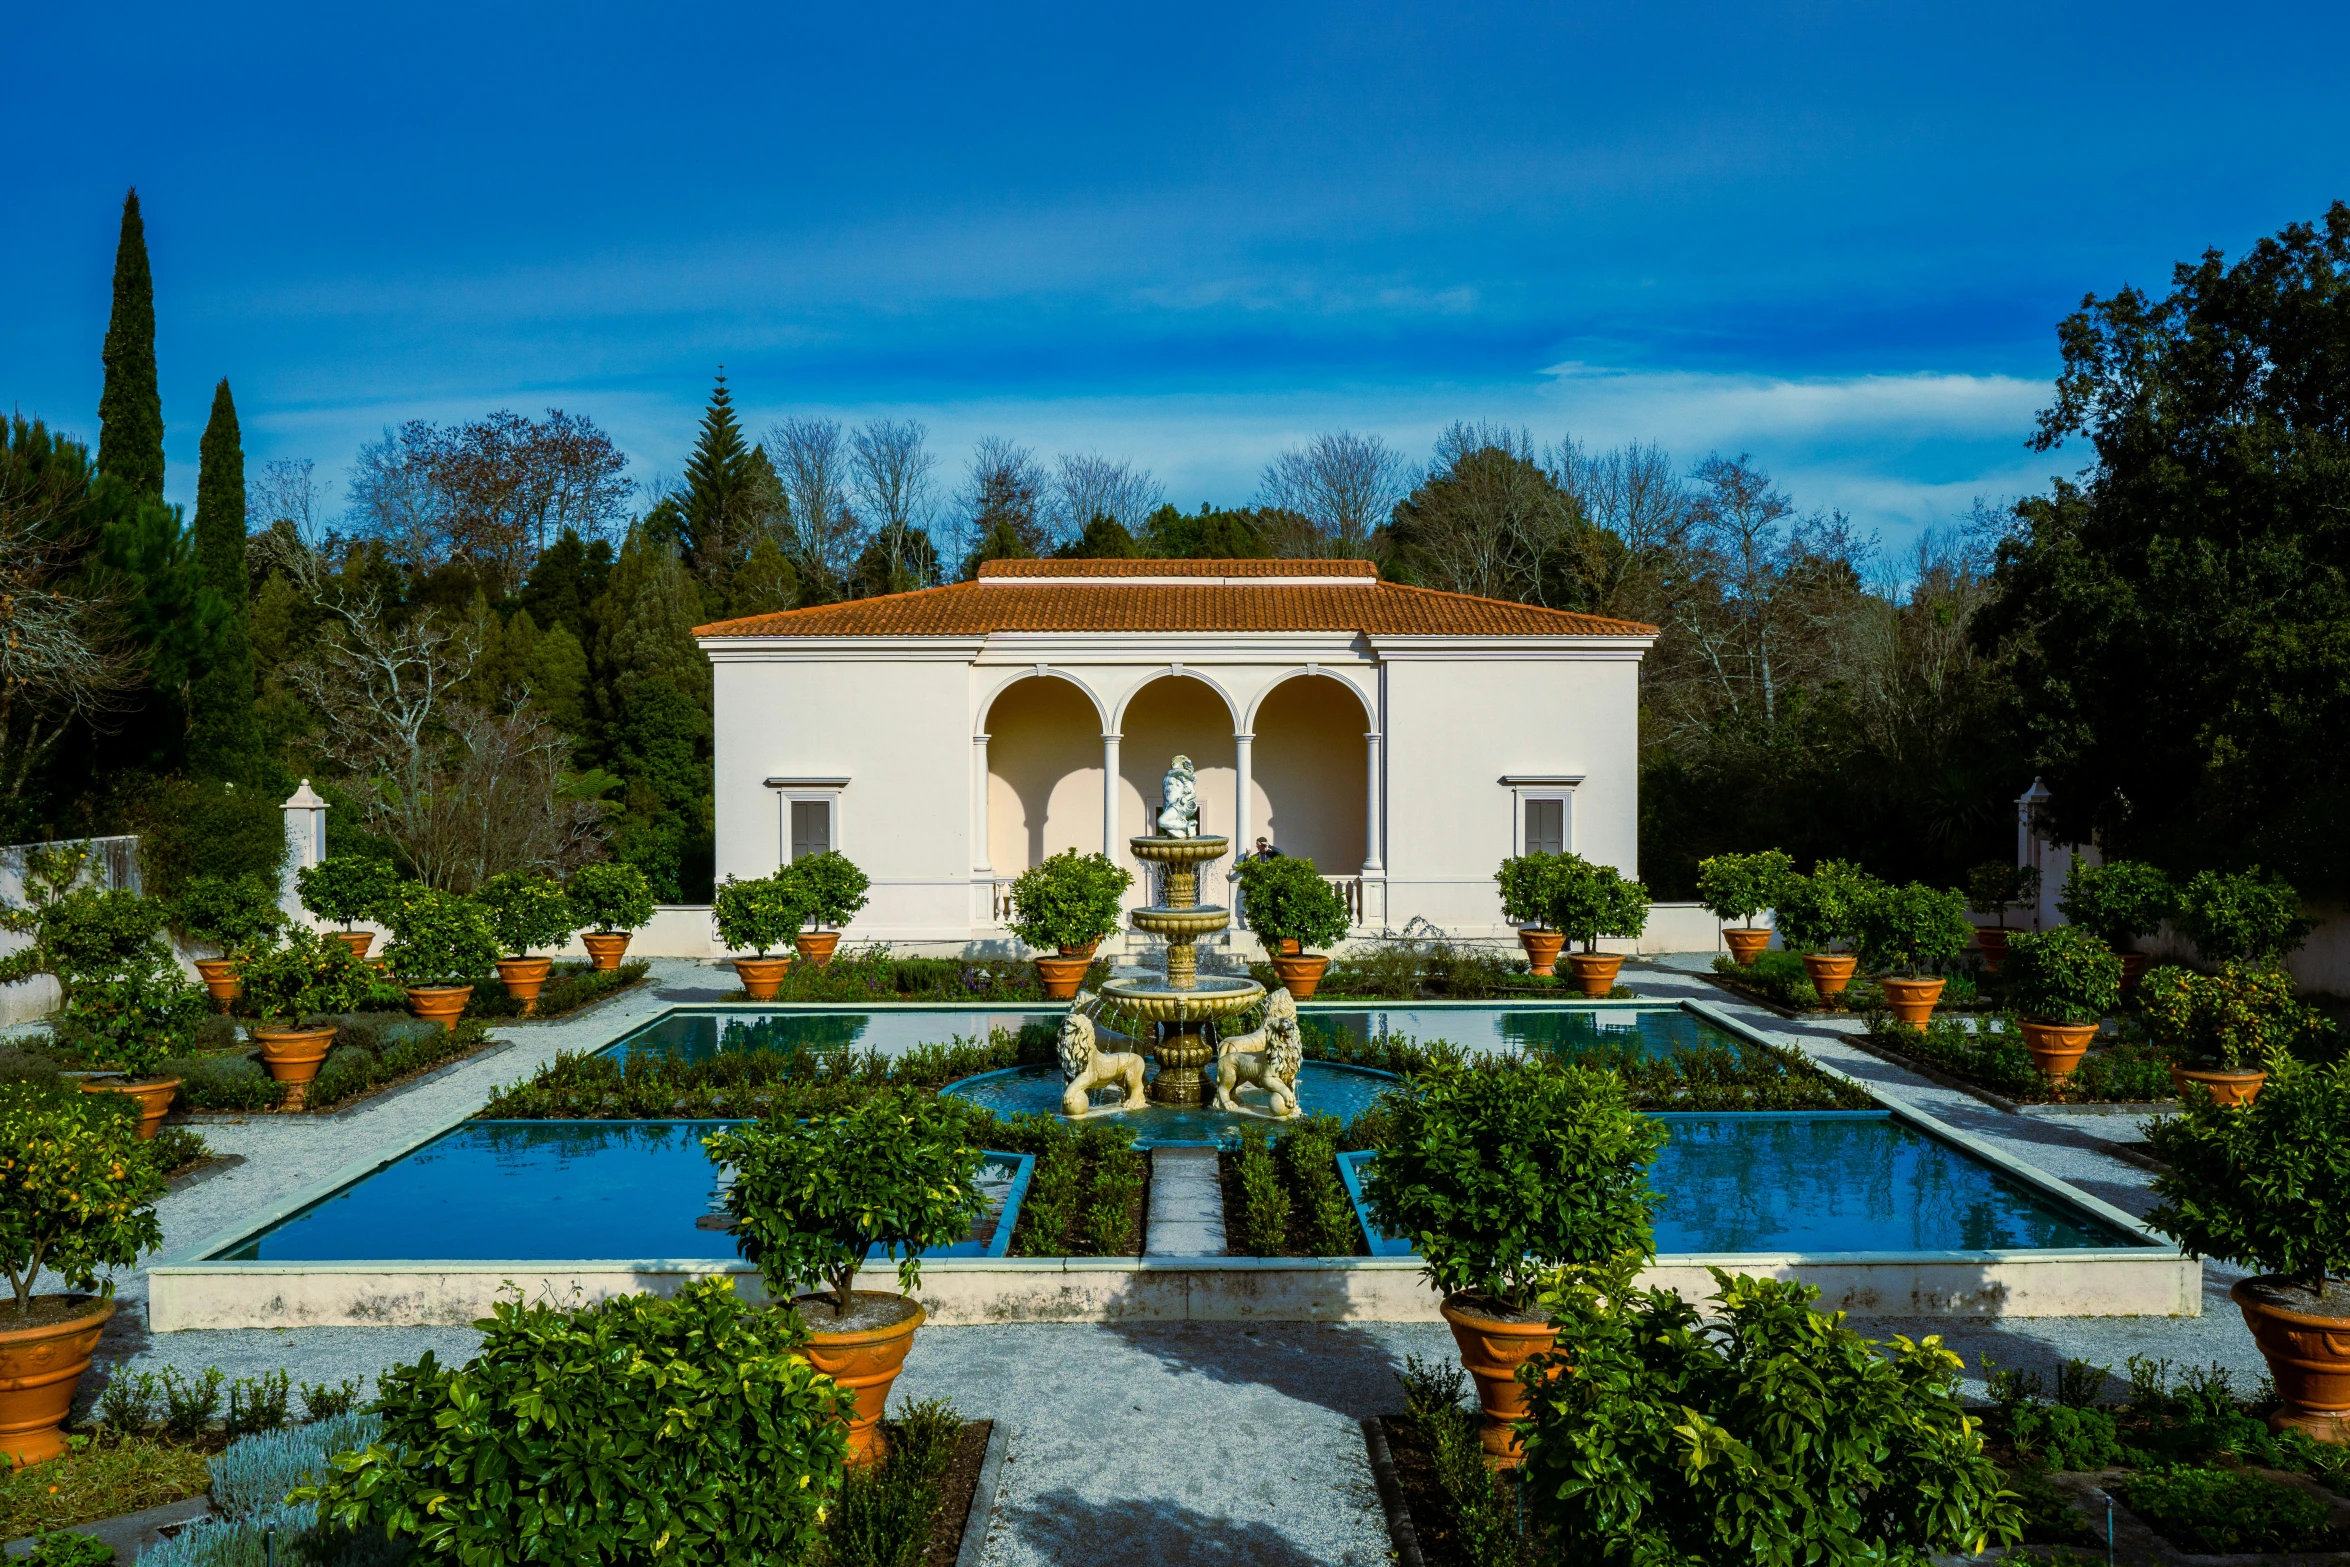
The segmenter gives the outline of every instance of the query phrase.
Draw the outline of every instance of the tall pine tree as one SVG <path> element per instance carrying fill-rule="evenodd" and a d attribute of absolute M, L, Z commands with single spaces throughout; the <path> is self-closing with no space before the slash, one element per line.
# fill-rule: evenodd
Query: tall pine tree
<path fill-rule="evenodd" d="M 240 431 L 229 384 L 225 377 L 218 385 L 201 446 L 196 517 L 194 527 L 197 562 L 203 581 L 220 597 L 225 611 L 218 654 L 192 682 L 189 747 L 189 768 L 200 777 L 250 781 L 258 755 L 250 597 L 246 564 L 246 493 Z"/>
<path fill-rule="evenodd" d="M 113 303 L 102 355 L 105 377 L 99 409 L 100 430 L 96 469 L 123 481 L 138 497 L 160 501 L 164 478 L 163 429 L 155 354 L 155 322 L 152 279 L 138 198 L 134 187 L 124 202 L 113 281 Z"/>
<path fill-rule="evenodd" d="M 679 499 L 681 553 L 688 571 L 722 598 L 734 574 L 748 558 L 764 517 L 780 500 L 781 491 L 763 454 L 744 439 L 721 368 L 692 453 L 685 467 L 685 491 Z"/>

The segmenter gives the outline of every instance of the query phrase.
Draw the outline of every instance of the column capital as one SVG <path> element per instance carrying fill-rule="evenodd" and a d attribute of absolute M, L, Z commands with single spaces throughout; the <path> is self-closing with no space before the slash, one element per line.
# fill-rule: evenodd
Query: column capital
<path fill-rule="evenodd" d="M 1256 737 L 1253 731 L 1235 731 L 1232 737 L 1237 743 L 1251 743 Z"/>
<path fill-rule="evenodd" d="M 983 745 L 989 742 L 991 738 L 990 734 L 982 732 L 980 733 L 975 733 L 972 738 L 974 744 Z"/>
<path fill-rule="evenodd" d="M 1122 740 L 1122 733 L 1115 731 L 1103 732 L 1100 737 L 1103 743 L 1110 745 L 1119 744 Z"/>

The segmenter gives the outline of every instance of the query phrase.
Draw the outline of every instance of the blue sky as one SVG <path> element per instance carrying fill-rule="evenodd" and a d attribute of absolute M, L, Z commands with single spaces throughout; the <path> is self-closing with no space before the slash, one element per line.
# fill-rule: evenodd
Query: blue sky
<path fill-rule="evenodd" d="M 2350 186 L 2340 78 L 2350 18 L 2341 7 L 2017 6 L 1332 6 L 753 8 L 419 6 L 398 8 L 46 8 L 14 18 L 2 125 L 15 152 L 0 229 L 0 402 L 92 435 L 118 201 L 139 186 L 155 265 L 171 498 L 192 499 L 197 440 L 213 380 L 231 377 L 251 460 L 306 456 L 335 477 L 386 422 L 563 406 L 611 429 L 646 477 L 678 469 L 719 361 L 754 432 L 793 412 L 921 417 L 950 474 L 979 434 L 1136 459 L 1182 504 L 1247 502 L 1268 456 L 1319 428 L 1376 429 L 1417 456 L 1454 417 L 1526 423 L 1539 439 L 1658 440 L 1682 460 L 1752 450 L 1805 507 L 1842 506 L 1895 541 L 1983 495 L 2020 494 L 2080 461 L 2023 447 L 2055 364 L 2053 323 L 2088 291 L 2165 283 L 2171 263 L 2314 217 Z"/>

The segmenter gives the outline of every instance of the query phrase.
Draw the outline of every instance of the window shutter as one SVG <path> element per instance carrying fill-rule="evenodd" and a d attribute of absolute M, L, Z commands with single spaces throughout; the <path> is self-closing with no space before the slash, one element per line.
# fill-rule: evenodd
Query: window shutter
<path fill-rule="evenodd" d="M 1564 819 L 1565 801 L 1558 799 L 1530 799 L 1525 802 L 1524 846 L 1527 853 L 1559 854 L 1565 851 Z"/>
<path fill-rule="evenodd" d="M 791 856 L 793 860 L 812 855 L 820 855 L 830 850 L 830 807 L 826 801 L 791 801 Z"/>

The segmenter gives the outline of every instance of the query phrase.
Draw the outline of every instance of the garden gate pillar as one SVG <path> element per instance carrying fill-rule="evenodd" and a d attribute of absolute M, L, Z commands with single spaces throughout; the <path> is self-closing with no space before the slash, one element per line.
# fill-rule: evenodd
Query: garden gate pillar
<path fill-rule="evenodd" d="M 306 777 L 302 779 L 296 792 L 283 803 L 287 852 L 281 873 L 279 905 L 291 920 L 307 925 L 311 923 L 300 902 L 296 877 L 300 870 L 318 864 L 327 856 L 326 821 L 328 803 L 313 792 Z"/>

